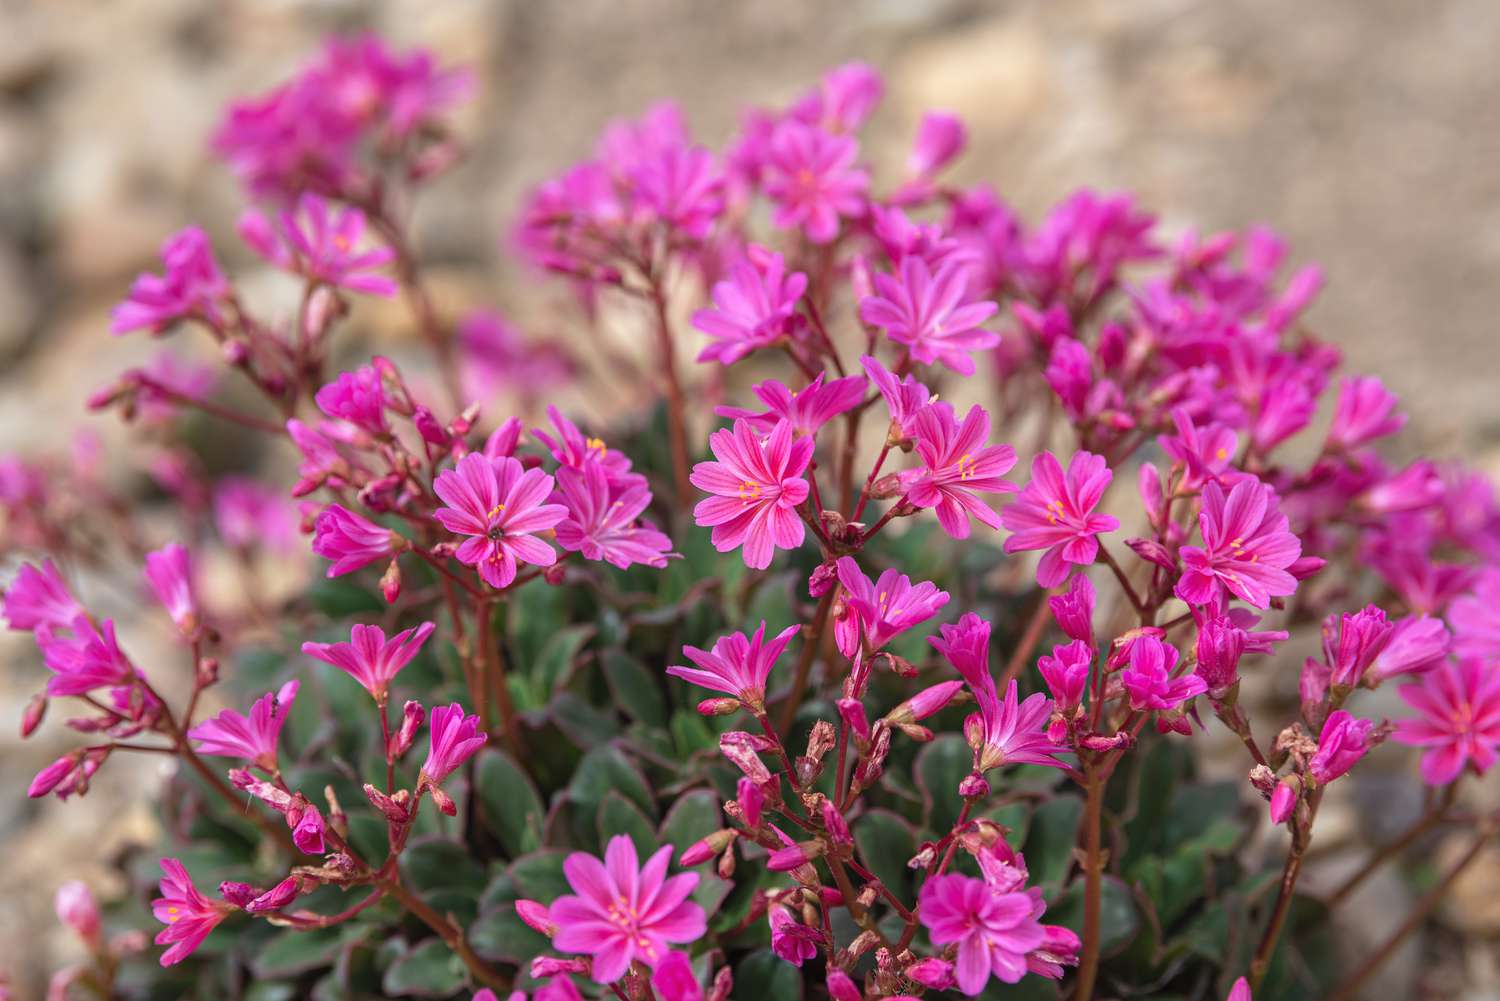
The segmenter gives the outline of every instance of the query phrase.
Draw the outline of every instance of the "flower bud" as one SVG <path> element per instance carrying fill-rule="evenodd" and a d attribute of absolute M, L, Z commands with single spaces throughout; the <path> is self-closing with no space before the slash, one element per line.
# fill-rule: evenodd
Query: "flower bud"
<path fill-rule="evenodd" d="M 862 744 L 869 741 L 870 735 L 870 727 L 862 704 L 859 699 L 849 698 L 841 698 L 837 703 L 837 709 L 845 725 L 852 731 L 857 744 Z"/>
<path fill-rule="evenodd" d="M 441 447 L 446 446 L 449 442 L 449 435 L 429 408 L 423 405 L 418 405 L 413 412 L 413 423 L 424 442 Z"/>
<path fill-rule="evenodd" d="M 55 911 L 59 920 L 66 925 L 92 950 L 97 950 L 100 939 L 100 915 L 96 901 L 87 885 L 79 881 L 74 880 L 63 883 L 58 889 L 54 898 Z"/>
<path fill-rule="evenodd" d="M 659 961 L 651 977 L 651 984 L 661 1001 L 702 1001 L 703 993 L 692 968 L 691 960 L 685 953 L 673 950 Z"/>
<path fill-rule="evenodd" d="M 280 910 L 295 899 L 300 891 L 300 882 L 296 876 L 288 876 L 273 888 L 260 894 L 242 906 L 248 913 L 262 913 Z"/>
<path fill-rule="evenodd" d="M 964 687 L 963 680 L 953 680 L 930 686 L 911 698 L 903 702 L 887 714 L 886 718 L 891 724 L 899 726 L 927 718 L 945 707 Z"/>
<path fill-rule="evenodd" d="M 533 929 L 550 938 L 556 933 L 557 927 L 550 917 L 549 909 L 539 902 L 527 899 L 517 899 L 514 904 L 517 915 L 523 922 Z"/>
<path fill-rule="evenodd" d="M 731 829 L 721 829 L 695 842 L 682 852 L 678 861 L 679 866 L 686 867 L 695 866 L 707 861 L 725 850 L 737 838 L 737 832 Z"/>
<path fill-rule="evenodd" d="M 899 676 L 905 678 L 913 678 L 917 676 L 917 669 L 911 662 L 900 656 L 886 651 L 881 651 L 874 656 L 874 666 L 887 668 Z"/>
<path fill-rule="evenodd" d="M 883 476 L 876 480 L 871 489 L 870 495 L 872 499 L 881 500 L 891 499 L 903 494 L 904 490 L 899 474 L 892 474 Z"/>
<path fill-rule="evenodd" d="M 732 846 L 727 848 L 720 854 L 715 870 L 721 879 L 729 880 L 733 878 L 736 866 L 736 859 Z"/>
<path fill-rule="evenodd" d="M 707 1001 L 728 1001 L 734 985 L 732 969 L 727 965 L 720 968 L 714 979 Z"/>
<path fill-rule="evenodd" d="M 77 765 L 78 761 L 77 751 L 59 758 L 39 772 L 34 778 L 28 790 L 28 797 L 39 798 L 53 791 Z"/>
<path fill-rule="evenodd" d="M 400 567 L 397 559 L 393 558 L 380 579 L 379 583 L 382 594 L 388 604 L 394 603 L 400 595 L 402 584 L 402 577 Z"/>
<path fill-rule="evenodd" d="M 862 993 L 846 972 L 836 968 L 830 968 L 827 973 L 826 984 L 831 1001 L 862 1001 Z"/>
<path fill-rule="evenodd" d="M 1297 788 L 1291 783 L 1296 778 L 1292 776 L 1292 780 L 1284 780 L 1278 783 L 1271 797 L 1270 806 L 1270 816 L 1273 822 L 1277 824 L 1283 823 L 1291 816 L 1297 801 Z"/>
<path fill-rule="evenodd" d="M 438 809 L 447 816 L 456 816 L 457 812 L 456 805 L 452 799 L 438 785 L 429 785 L 429 790 Z"/>
<path fill-rule="evenodd" d="M 559 586 L 564 583 L 566 576 L 566 565 L 560 561 L 544 568 L 542 572 L 542 579 L 550 586 Z"/>
<path fill-rule="evenodd" d="M 23 713 L 20 731 L 21 738 L 27 738 L 37 729 L 44 718 L 48 705 L 48 699 L 44 693 L 38 693 L 29 700 Z"/>
<path fill-rule="evenodd" d="M 727 716 L 739 711 L 742 707 L 740 700 L 730 697 L 715 697 L 700 701 L 696 708 L 701 715 L 708 716 Z"/>
<path fill-rule="evenodd" d="M 238 908 L 244 909 L 259 895 L 260 891 L 246 882 L 224 881 L 219 886 L 219 893 L 224 900 Z"/>
<path fill-rule="evenodd" d="M 821 814 L 822 822 L 832 844 L 838 847 L 847 847 L 853 845 L 853 838 L 846 821 L 833 802 L 826 799 L 822 803 Z"/>
<path fill-rule="evenodd" d="M 590 971 L 591 963 L 588 958 L 574 958 L 570 959 L 546 956 L 540 956 L 533 959 L 530 966 L 530 975 L 536 979 L 545 979 L 557 976 L 577 973 L 586 974 Z"/>
<path fill-rule="evenodd" d="M 982 775 L 976 772 L 968 775 L 959 783 L 958 792 L 961 797 L 971 799 L 987 797 L 991 790 L 989 783 Z"/>
<path fill-rule="evenodd" d="M 391 738 L 389 749 L 389 754 L 392 760 L 400 759 L 412 746 L 417 732 L 425 719 L 425 711 L 422 705 L 414 700 L 408 700 L 404 706 L 401 726 Z"/>
<path fill-rule="evenodd" d="M 946 990 L 955 984 L 952 964 L 937 957 L 929 957 L 917 961 L 906 968 L 905 975 L 916 983 L 935 990 Z"/>
<path fill-rule="evenodd" d="M 404 825 L 409 820 L 409 813 L 405 807 L 370 784 L 365 784 L 363 789 L 368 800 L 391 823 L 397 825 Z"/>
<path fill-rule="evenodd" d="M 837 581 L 836 562 L 825 562 L 816 567 L 808 579 L 808 590 L 811 597 L 821 598 L 832 588 Z"/>

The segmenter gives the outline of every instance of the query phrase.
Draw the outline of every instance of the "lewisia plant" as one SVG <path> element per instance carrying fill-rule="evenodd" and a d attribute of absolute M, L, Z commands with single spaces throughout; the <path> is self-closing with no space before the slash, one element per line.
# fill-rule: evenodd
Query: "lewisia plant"
<path fill-rule="evenodd" d="M 411 201 L 464 151 L 446 116 L 471 91 L 467 75 L 360 37 L 334 41 L 295 78 L 229 109 L 212 142 L 248 195 L 240 237 L 302 294 L 289 315 L 250 302 L 202 230 L 173 235 L 113 314 L 116 335 L 212 342 L 223 370 L 197 374 L 181 359 L 128 370 L 89 403 L 140 423 L 149 498 L 105 476 L 95 448 L 0 460 L 0 545 L 16 567 L 3 594 L 5 623 L 34 637 L 44 679 L 22 726 L 59 747 L 27 793 L 68 799 L 117 780 L 114 757 L 148 753 L 169 764 L 159 791 L 161 830 L 126 872 L 135 892 L 101 909 L 75 884 L 58 901 L 91 958 L 59 975 L 61 996 L 264 996 L 650 999 L 1000 997 L 1353 997 L 1433 909 L 1497 826 L 1467 789 L 1500 755 L 1500 512 L 1488 482 L 1451 460 L 1393 465 L 1380 450 L 1406 419 L 1378 378 L 1346 375 L 1303 318 L 1323 282 L 1270 232 L 1168 233 L 1128 195 L 1082 191 L 1028 223 L 989 186 L 957 187 L 943 173 L 965 145 L 964 124 L 937 111 L 923 119 L 903 172 L 874 171 L 860 139 L 884 92 L 880 74 L 859 63 L 834 70 L 788 106 L 748 108 L 740 132 L 717 149 L 697 141 L 672 103 L 607 127 L 593 156 L 540 183 L 521 206 L 513 246 L 572 293 L 555 327 L 609 362 L 626 401 L 608 427 L 568 414 L 593 377 L 561 345 L 533 342 L 491 308 L 466 317 L 429 289 L 406 222 Z M 1352 874 L 1307 891 L 1321 813 L 1381 742 L 1422 805 L 1390 820 L 1393 839 Z M 1371 874 L 1441 830 L 1472 841 L 1387 942 L 1356 956 L 1332 948 L 1331 923 Z M 411 308 L 413 358 L 354 357 L 353 301 L 394 296 Z M 139 608 L 97 595 L 123 563 Z M 227 455 L 277 458 L 221 476 Z M 610 339 L 626 327 L 649 335 L 628 351 Z M 1208 745 L 1221 748 L 1212 781 L 1197 766 Z M 69 715 L 42 731 L 53 701 Z"/>

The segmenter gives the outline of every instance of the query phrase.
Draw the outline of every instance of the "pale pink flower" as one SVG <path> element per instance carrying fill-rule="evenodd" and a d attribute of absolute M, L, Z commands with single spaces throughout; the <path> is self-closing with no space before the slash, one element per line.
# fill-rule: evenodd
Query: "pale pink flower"
<path fill-rule="evenodd" d="M 351 627 L 351 642 L 327 643 L 305 642 L 301 650 L 309 656 L 337 667 L 349 674 L 379 702 L 384 703 L 388 698 L 390 682 L 415 656 L 435 628 L 433 623 L 425 622 L 417 627 L 401 631 L 387 640 L 383 631 L 379 626 L 358 624 Z"/>
<path fill-rule="evenodd" d="M 641 866 L 633 843 L 628 835 L 616 835 L 607 843 L 604 860 L 577 851 L 566 858 L 563 869 L 574 894 L 560 897 L 548 908 L 551 919 L 559 927 L 552 944 L 560 951 L 592 955 L 591 977 L 598 983 L 612 983 L 622 976 L 637 958 L 653 969 L 668 957 L 670 943 L 695 942 L 706 932 L 706 917 L 702 908 L 687 898 L 700 881 L 697 872 L 666 876 L 674 848 L 664 845 Z"/>
<path fill-rule="evenodd" d="M 434 490 L 447 506 L 434 512 L 439 522 L 452 533 L 469 536 L 458 548 L 455 555 L 463 563 L 476 567 L 482 579 L 494 588 L 506 588 L 516 578 L 518 562 L 551 567 L 557 560 L 556 550 L 535 535 L 553 528 L 568 515 L 567 507 L 546 502 L 554 487 L 553 478 L 538 469 L 525 470 L 519 461 L 510 457 L 491 459 L 472 452 L 461 459 L 455 469 L 442 472 L 434 482 Z"/>
<path fill-rule="evenodd" d="M 811 459 L 815 443 L 811 437 L 794 438 L 791 423 L 781 420 L 763 444 L 746 420 L 735 420 L 732 430 L 722 429 L 710 435 L 710 446 L 717 461 L 697 463 L 691 475 L 692 484 L 714 496 L 699 502 L 693 512 L 699 526 L 713 526 L 712 543 L 722 553 L 743 546 L 743 559 L 748 567 L 763 569 L 769 566 L 775 548 L 792 549 L 802 544 L 805 528 L 795 509 L 808 497 L 809 483 L 801 476 Z"/>

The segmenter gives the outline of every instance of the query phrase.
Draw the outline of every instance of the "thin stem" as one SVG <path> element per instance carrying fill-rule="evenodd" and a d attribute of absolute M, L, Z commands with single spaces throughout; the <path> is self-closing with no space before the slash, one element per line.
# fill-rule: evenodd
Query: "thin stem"
<path fill-rule="evenodd" d="M 139 386 L 179 404 L 196 408 L 208 414 L 255 431 L 278 435 L 285 434 L 287 430 L 282 425 L 231 409 L 213 401 L 199 398 L 183 393 L 143 373 L 135 373 L 134 380 Z"/>
<path fill-rule="evenodd" d="M 666 298 L 659 279 L 655 274 L 650 274 L 650 297 L 655 310 L 658 346 L 665 383 L 668 408 L 669 440 L 678 502 L 685 510 L 692 502 L 692 489 L 689 479 L 690 471 L 689 454 L 686 435 L 686 405 L 677 366 L 675 343 L 671 331 Z"/>
<path fill-rule="evenodd" d="M 463 393 L 455 355 L 452 335 L 439 318 L 409 242 L 401 227 L 385 212 L 383 206 L 367 206 L 367 214 L 395 255 L 395 272 L 414 315 L 421 335 L 433 351 L 448 396 L 455 411 L 463 408 Z"/>
<path fill-rule="evenodd" d="M 1096 983 L 1101 945 L 1100 937 L 1103 857 L 1101 843 L 1102 814 L 1105 780 L 1098 772 L 1095 765 L 1088 769 L 1086 809 L 1084 820 L 1084 856 L 1082 864 L 1085 878 L 1083 930 L 1081 934 L 1082 944 L 1077 980 L 1073 998 L 1077 1001 L 1091 1001 Z"/>
<path fill-rule="evenodd" d="M 391 747 L 391 733 L 389 724 L 387 702 L 383 696 L 378 701 L 378 708 L 382 734 L 382 744 L 386 765 L 386 773 L 385 792 L 390 793 L 394 788 L 394 760 Z"/>
<path fill-rule="evenodd" d="M 858 522 L 870 498 L 870 493 L 882 467 L 888 456 L 891 447 L 888 440 L 883 446 L 866 480 L 858 501 L 850 517 L 850 521 Z"/>
<path fill-rule="evenodd" d="M 399 877 L 393 873 L 383 878 L 380 885 L 406 909 L 441 937 L 460 958 L 475 979 L 502 994 L 510 990 L 512 984 L 511 980 L 489 966 L 469 945 L 462 931 L 455 922 L 439 913 L 419 897 L 401 884 Z"/>
<path fill-rule="evenodd" d="M 1038 644 L 1047 624 L 1050 607 L 1047 600 L 1049 592 L 1043 589 L 1038 595 L 1036 603 L 1020 640 L 1007 663 L 1003 674 L 999 681 L 999 685 L 1003 690 L 1011 680 L 1018 678 Z"/>
<path fill-rule="evenodd" d="M 820 600 L 812 621 L 804 637 L 804 643 L 795 668 L 791 690 L 783 704 L 778 718 L 779 730 L 786 731 L 791 727 L 807 686 L 811 665 L 828 618 L 837 588 L 836 584 Z"/>
<path fill-rule="evenodd" d="M 1440 883 L 1423 896 L 1404 921 L 1380 946 L 1370 951 L 1364 963 L 1339 986 L 1330 997 L 1330 1001 L 1351 1001 L 1406 939 L 1419 927 L 1442 900 L 1464 871 L 1480 857 L 1483 849 L 1495 832 L 1494 827 L 1488 825 L 1482 828 L 1467 851 L 1448 872 Z"/>
<path fill-rule="evenodd" d="M 1456 785 L 1450 784 L 1444 791 L 1441 797 L 1398 837 L 1375 851 L 1361 868 L 1347 879 L 1325 902 L 1330 911 L 1335 909 L 1355 891 L 1362 882 L 1386 863 L 1403 852 L 1434 827 L 1444 822 L 1448 810 L 1453 803 Z"/>
<path fill-rule="evenodd" d="M 1305 823 L 1298 829 L 1295 822 L 1290 845 L 1272 914 L 1250 966 L 1248 978 L 1252 993 L 1257 990 L 1268 969 L 1283 926 L 1289 913 L 1296 885 L 1310 840 L 1310 833 L 1323 790 L 1317 789 L 1308 800 L 1308 813 Z"/>
<path fill-rule="evenodd" d="M 1117 579 L 1136 612 L 1144 618 L 1147 614 L 1147 608 L 1138 595 L 1121 567 L 1101 541 L 1099 548 L 1099 556 L 1111 570 Z"/>
<path fill-rule="evenodd" d="M 490 601 L 481 598 L 476 604 L 476 628 L 478 632 L 482 659 L 481 675 L 478 686 L 482 703 L 480 711 L 483 721 L 490 720 L 490 703 L 492 698 L 499 711 L 502 737 L 511 753 L 519 760 L 524 760 L 525 749 L 507 679 L 504 660 L 493 626 Z M 487 721 L 484 728 L 489 732 Z"/>

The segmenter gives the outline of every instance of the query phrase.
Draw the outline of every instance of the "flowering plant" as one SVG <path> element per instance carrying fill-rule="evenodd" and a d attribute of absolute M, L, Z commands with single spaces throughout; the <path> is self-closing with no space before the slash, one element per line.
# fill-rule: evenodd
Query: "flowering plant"
<path fill-rule="evenodd" d="M 251 251 L 301 289 L 294 313 L 272 320 L 245 299 L 201 230 L 178 233 L 114 313 L 115 333 L 207 334 L 245 392 L 171 362 L 128 372 L 89 401 L 142 425 L 146 465 L 178 517 L 150 517 L 90 459 L 15 458 L 0 466 L 4 548 L 23 557 L 2 602 L 9 628 L 31 632 L 49 676 L 22 723 L 31 735 L 53 701 L 72 700 L 74 744 L 31 782 L 31 797 L 83 795 L 121 754 L 154 754 L 178 764 L 161 791 L 162 849 L 131 870 L 138 890 L 159 865 L 153 976 L 142 961 L 143 894 L 110 908 L 111 939 L 88 890 L 70 884 L 58 907 L 93 959 L 59 976 L 59 992 L 228 996 L 252 978 L 265 996 L 631 998 L 1014 996 L 1351 997 L 1443 895 L 1429 895 L 1381 952 L 1340 962 L 1329 946 L 1328 916 L 1379 866 L 1439 826 L 1473 825 L 1477 839 L 1442 886 L 1476 858 L 1495 822 L 1460 811 L 1463 783 L 1493 765 L 1500 742 L 1500 516 L 1488 483 L 1455 463 L 1389 464 L 1377 449 L 1405 420 L 1378 379 L 1335 376 L 1340 358 L 1303 320 L 1322 281 L 1316 267 L 1282 275 L 1286 247 L 1268 231 L 1169 238 L 1129 196 L 1080 192 L 1028 225 L 988 187 L 954 187 L 942 174 L 965 144 L 962 122 L 929 113 L 901 176 L 879 184 L 859 145 L 883 85 L 870 67 L 844 66 L 785 108 L 753 108 L 724 149 L 697 144 L 672 104 L 607 128 L 596 155 L 535 188 L 514 240 L 524 258 L 570 284 L 588 353 L 660 392 L 607 427 L 534 406 L 593 376 L 557 345 L 530 343 L 494 312 L 456 323 L 426 285 L 407 225 L 411 200 L 463 151 L 444 116 L 469 91 L 467 76 L 369 38 L 335 41 L 292 82 L 231 108 L 213 142 L 255 201 L 239 228 Z M 1404 832 L 1331 894 L 1299 893 L 1325 794 L 1384 740 L 1411 746 L 1427 805 Z M 182 651 L 143 667 L 86 586 L 122 559 L 136 566 Z M 400 294 L 431 354 L 425 361 L 375 357 L 336 371 L 354 301 Z M 263 439 L 296 464 L 295 476 L 212 475 L 218 433 Z M 1238 778 L 1208 778 L 1200 747 L 1231 734 Z M 294 576 L 309 550 L 323 579 L 277 592 L 268 562 Z M 1367 693 L 1390 683 L 1411 712 L 1388 722 Z M 1285 651 L 1321 622 L 1322 650 L 1294 670 Z M 233 595 L 207 586 L 206 567 L 238 572 Z M 610 340 L 617 325 L 642 332 L 632 355 Z M 1326 396 L 1333 416 L 1320 440 L 1309 431 Z"/>

